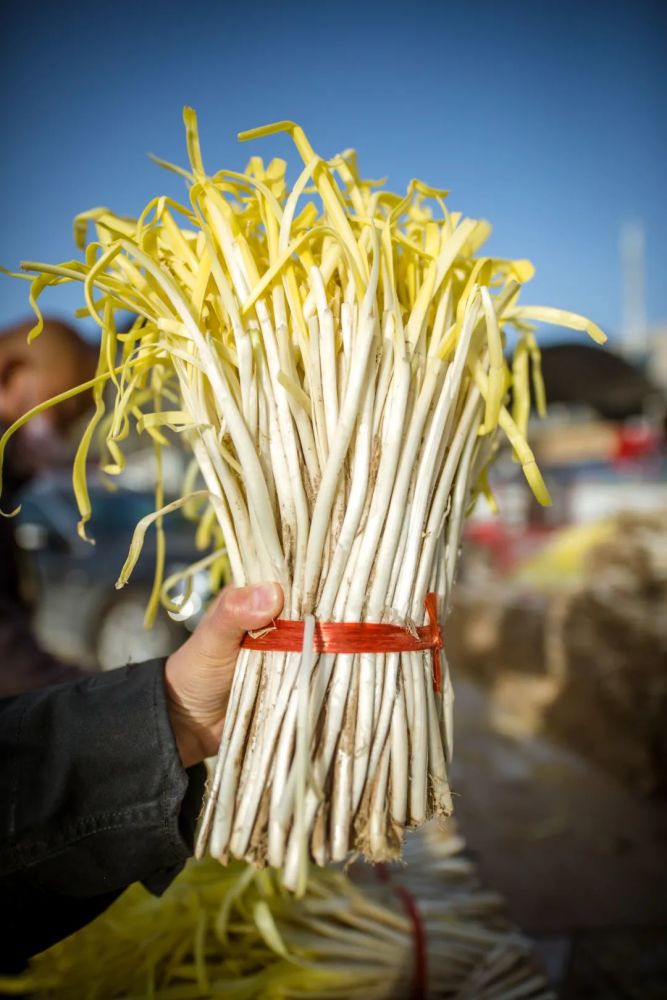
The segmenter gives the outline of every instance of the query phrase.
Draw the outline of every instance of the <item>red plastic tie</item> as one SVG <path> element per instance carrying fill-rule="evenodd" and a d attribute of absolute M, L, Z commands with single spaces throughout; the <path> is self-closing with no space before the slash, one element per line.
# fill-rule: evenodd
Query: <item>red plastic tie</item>
<path fill-rule="evenodd" d="M 412 924 L 415 947 L 414 974 L 412 1000 L 425 1000 L 428 990 L 428 958 L 425 926 L 415 899 L 408 889 L 402 886 L 392 884 L 390 868 L 384 863 L 379 863 L 375 869 L 379 880 L 389 885 L 400 899 Z"/>
<path fill-rule="evenodd" d="M 402 626 L 365 622 L 315 622 L 313 649 L 318 653 L 380 653 L 431 650 L 433 661 L 433 681 L 435 693 L 441 693 L 442 675 L 440 651 L 443 647 L 443 639 L 437 615 L 436 594 L 430 591 L 423 600 L 430 624 L 411 630 Z M 284 652 L 301 652 L 303 648 L 304 622 L 300 620 L 278 619 L 267 630 L 257 635 L 246 634 L 241 644 L 243 648 L 259 651 Z"/>

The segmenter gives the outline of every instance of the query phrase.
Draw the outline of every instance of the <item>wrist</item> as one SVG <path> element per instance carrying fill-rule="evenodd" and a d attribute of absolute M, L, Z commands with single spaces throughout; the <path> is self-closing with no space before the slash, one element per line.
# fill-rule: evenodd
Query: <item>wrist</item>
<path fill-rule="evenodd" d="M 182 693 L 178 679 L 178 669 L 170 657 L 166 662 L 164 680 L 169 718 L 179 756 L 184 767 L 190 767 L 217 753 L 222 722 L 218 725 L 207 724 L 201 720 L 188 699 Z"/>

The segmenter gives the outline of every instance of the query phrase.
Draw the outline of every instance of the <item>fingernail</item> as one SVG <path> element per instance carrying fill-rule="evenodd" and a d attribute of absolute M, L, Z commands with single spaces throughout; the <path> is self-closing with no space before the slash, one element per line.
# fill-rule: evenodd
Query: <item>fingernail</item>
<path fill-rule="evenodd" d="M 279 598 L 279 585 L 275 583 L 265 583 L 253 587 L 250 594 L 249 606 L 252 611 L 269 611 L 274 608 Z"/>

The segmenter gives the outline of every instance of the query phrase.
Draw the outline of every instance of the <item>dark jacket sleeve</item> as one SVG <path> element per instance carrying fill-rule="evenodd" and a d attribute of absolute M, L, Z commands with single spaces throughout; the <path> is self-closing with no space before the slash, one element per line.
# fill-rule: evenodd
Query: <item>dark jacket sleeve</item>
<path fill-rule="evenodd" d="M 203 792 L 205 772 L 202 764 L 186 772 L 181 765 L 168 716 L 163 679 L 163 660 L 150 662 L 0 700 L 0 887 L 6 931 L 0 938 L 0 967 L 8 972 L 20 969 L 26 958 L 77 929 L 104 909 L 128 885 L 138 880 L 159 895 L 183 867 L 192 850 L 194 830 Z"/>

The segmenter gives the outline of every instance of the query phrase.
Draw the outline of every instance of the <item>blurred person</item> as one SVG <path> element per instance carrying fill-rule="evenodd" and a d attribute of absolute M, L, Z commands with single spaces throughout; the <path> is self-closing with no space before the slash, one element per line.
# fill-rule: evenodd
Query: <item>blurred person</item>
<path fill-rule="evenodd" d="M 28 959 L 92 920 L 133 882 L 140 881 L 157 896 L 166 889 L 192 852 L 195 824 L 201 808 L 206 773 L 203 761 L 217 752 L 238 652 L 245 632 L 264 627 L 281 612 L 283 597 L 279 584 L 267 583 L 254 586 L 224 589 L 188 640 L 165 661 L 156 660 L 0 699 L 0 896 L 4 909 L 3 933 L 0 937 L 0 973 L 15 974 L 23 970 Z"/>
<path fill-rule="evenodd" d="M 0 517 L 0 891 L 5 915 L 4 932 L 0 939 L 0 973 L 21 972 L 28 958 L 92 920 L 132 883 L 140 880 L 155 894 L 164 891 L 192 852 L 195 823 L 201 807 L 205 778 L 204 759 L 217 751 L 238 651 L 245 631 L 266 626 L 282 609 L 282 593 L 278 584 L 225 589 L 190 638 L 169 657 L 90 677 L 40 648 L 31 630 L 29 609 L 22 597 L 17 552 L 11 519 Z M 25 322 L 0 332 L 0 424 L 4 430 L 36 405 L 94 377 L 97 353 L 70 326 L 48 319 L 38 342 L 29 346 L 26 338 L 32 324 Z M 56 458 L 63 439 L 91 402 L 85 391 L 34 418 L 11 439 L 4 462 L 2 510 L 13 509 L 12 494 Z"/>
<path fill-rule="evenodd" d="M 83 340 L 70 326 L 49 318 L 38 340 L 30 345 L 26 337 L 34 323 L 28 320 L 0 331 L 0 434 L 25 413 L 42 402 L 92 378 L 95 373 L 97 350 Z M 39 646 L 30 626 L 30 609 L 22 592 L 18 551 L 14 538 L 14 524 L 11 518 L 0 516 L 0 697 L 30 690 L 48 684 L 85 675 L 82 671 L 57 659 Z M 15 507 L 14 497 L 21 487 L 53 462 L 71 425 L 81 417 L 90 404 L 90 393 L 82 393 L 33 418 L 10 441 L 4 458 L 0 507 L 5 514 Z"/>

